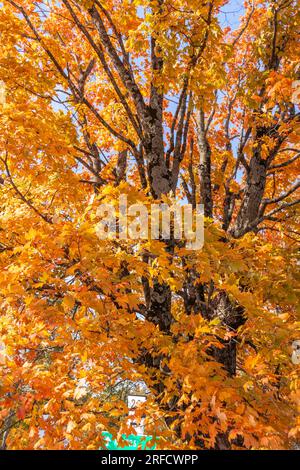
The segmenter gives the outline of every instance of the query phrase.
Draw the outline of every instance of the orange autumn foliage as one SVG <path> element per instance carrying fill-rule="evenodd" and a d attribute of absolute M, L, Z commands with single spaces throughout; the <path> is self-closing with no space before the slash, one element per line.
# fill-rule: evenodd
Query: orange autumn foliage
<path fill-rule="evenodd" d="M 299 280 L 297 250 L 299 235 L 299 108 L 292 98 L 294 82 L 299 78 L 298 7 L 296 0 L 245 1 L 238 27 L 231 29 L 221 21 L 226 0 L 74 0 L 3 0 L 0 9 L 0 79 L 6 93 L 0 107 L 0 447 L 11 449 L 97 449 L 103 446 L 103 430 L 117 437 L 128 430 L 127 403 L 119 388 L 128 383 L 147 391 L 148 398 L 139 415 L 145 415 L 146 434 L 160 436 L 159 449 L 289 449 L 299 438 L 299 367 L 291 362 L 292 343 L 299 338 Z M 162 240 L 100 240 L 96 232 L 98 206 L 104 202 L 115 204 L 121 194 L 126 194 L 130 204 L 172 199 L 205 204 L 205 243 L 202 250 L 191 251 L 182 243 L 170 247 Z M 164 299 L 157 308 L 159 294 Z"/>

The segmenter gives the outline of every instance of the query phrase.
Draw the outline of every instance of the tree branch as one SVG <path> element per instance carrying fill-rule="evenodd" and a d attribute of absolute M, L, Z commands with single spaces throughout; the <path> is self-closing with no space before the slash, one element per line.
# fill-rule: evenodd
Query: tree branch
<path fill-rule="evenodd" d="M 0 159 L 4 165 L 8 177 L 10 181 L 11 185 L 22 201 L 40 217 L 46 222 L 50 224 L 52 224 L 52 218 L 47 215 L 42 214 L 23 194 L 18 188 L 14 182 L 8 166 L 7 160 L 8 158 L 7 151 L 6 153 L 6 158 L 4 159 L 0 157 Z"/>

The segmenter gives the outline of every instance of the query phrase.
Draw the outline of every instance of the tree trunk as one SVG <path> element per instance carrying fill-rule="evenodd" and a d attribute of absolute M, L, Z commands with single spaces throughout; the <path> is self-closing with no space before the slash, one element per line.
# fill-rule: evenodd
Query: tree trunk
<path fill-rule="evenodd" d="M 231 231 L 232 237 L 239 238 L 255 228 L 255 222 L 259 215 L 259 211 L 265 188 L 266 180 L 267 164 L 266 160 L 261 159 L 259 148 L 258 148 L 251 159 L 247 178 L 247 182 L 243 200 L 238 214 L 233 228 Z"/>
<path fill-rule="evenodd" d="M 199 169 L 200 181 L 200 186 L 201 202 L 204 206 L 204 214 L 206 217 L 213 218 L 213 203 L 211 183 L 211 151 L 206 135 L 205 127 L 204 114 L 202 108 L 199 112 L 199 119 L 197 131 L 197 138 L 200 157 Z"/>

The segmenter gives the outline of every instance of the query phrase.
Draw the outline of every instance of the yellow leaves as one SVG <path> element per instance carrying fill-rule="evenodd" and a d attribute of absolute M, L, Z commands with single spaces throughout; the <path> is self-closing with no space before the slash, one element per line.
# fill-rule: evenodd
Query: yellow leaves
<path fill-rule="evenodd" d="M 246 447 L 250 449 L 253 448 L 255 449 L 257 447 L 258 441 L 254 434 L 243 434 L 244 443 Z"/>
<path fill-rule="evenodd" d="M 115 409 L 113 410 L 111 410 L 109 414 L 111 415 L 109 416 L 115 417 L 119 417 L 123 415 L 124 414 L 123 410 L 119 410 Z"/>
<path fill-rule="evenodd" d="M 44 448 L 45 440 L 44 438 L 41 438 L 37 440 L 34 445 L 34 449 L 36 450 Z"/>
<path fill-rule="evenodd" d="M 209 437 L 207 439 L 209 446 L 209 447 L 213 448 L 215 445 L 216 439 L 218 432 L 217 426 L 215 423 L 208 426 L 208 433 Z"/>
<path fill-rule="evenodd" d="M 86 396 L 88 392 L 87 393 L 87 388 L 84 386 L 78 386 L 75 390 L 73 396 L 74 400 L 80 401 L 78 400 L 80 400 Z"/>
<path fill-rule="evenodd" d="M 76 301 L 74 297 L 68 294 L 64 297 L 62 304 L 63 308 L 67 311 L 72 310 L 74 306 Z"/>
<path fill-rule="evenodd" d="M 29 435 L 28 435 L 30 439 L 33 439 L 38 433 L 38 429 L 35 427 L 31 427 L 29 433 Z"/>
<path fill-rule="evenodd" d="M 118 303 L 120 306 L 121 307 L 126 307 L 128 306 L 130 310 L 134 309 L 138 309 L 138 305 L 140 301 L 140 297 L 135 294 L 128 294 L 130 293 L 121 295 L 118 298 Z"/>
<path fill-rule="evenodd" d="M 259 104 L 260 102 L 261 104 L 262 99 L 263 98 L 258 95 L 254 94 L 251 96 L 251 99 L 255 101 L 255 102 Z"/>
<path fill-rule="evenodd" d="M 88 352 L 86 351 L 85 350 L 83 354 L 81 354 L 81 359 L 84 364 L 88 359 Z"/>
<path fill-rule="evenodd" d="M 111 403 L 104 403 L 102 406 L 102 408 L 103 412 L 107 412 L 111 417 L 119 417 L 124 415 L 124 414 L 127 410 L 125 405 L 124 402 L 120 401 L 115 401 Z"/>
<path fill-rule="evenodd" d="M 252 370 L 259 364 L 260 360 L 260 354 L 255 354 L 257 355 L 249 356 L 245 361 L 245 367 L 251 371 Z"/>
<path fill-rule="evenodd" d="M 243 388 L 245 391 L 249 391 L 253 389 L 254 384 L 253 381 L 250 380 L 248 381 L 243 384 Z"/>
<path fill-rule="evenodd" d="M 82 432 L 87 432 L 91 431 L 92 427 L 91 423 L 86 423 L 81 429 Z"/>
<path fill-rule="evenodd" d="M 219 409 L 217 409 L 216 414 L 216 415 L 219 420 L 221 424 L 221 425 L 225 425 L 227 422 L 227 416 L 225 412 L 223 412 Z"/>
<path fill-rule="evenodd" d="M 230 186 L 229 186 L 232 193 L 239 194 L 240 190 L 240 186 L 236 181 L 232 180 L 230 183 Z"/>
<path fill-rule="evenodd" d="M 241 430 L 237 429 L 232 429 L 231 431 L 230 429 L 229 435 L 230 436 L 228 436 L 231 441 L 235 440 L 240 434 L 241 436 Z"/>
<path fill-rule="evenodd" d="M 67 426 L 66 430 L 67 434 L 71 434 L 73 430 L 77 427 L 77 423 L 71 420 L 70 420 L 67 425 Z"/>
<path fill-rule="evenodd" d="M 297 439 L 300 434 L 300 416 L 298 415 L 295 420 L 294 425 L 289 431 L 288 433 L 288 437 L 291 439 Z"/>
<path fill-rule="evenodd" d="M 97 421 L 96 415 L 93 413 L 85 413 L 82 415 L 82 419 L 88 422 L 89 423 L 96 423 Z"/>
<path fill-rule="evenodd" d="M 243 415 L 246 409 L 246 405 L 244 403 L 240 403 L 236 408 L 236 413 L 240 415 Z"/>
<path fill-rule="evenodd" d="M 120 2 L 106 0 L 101 3 L 110 13 L 117 29 L 124 38 L 138 88 L 145 103 L 149 104 L 149 91 L 156 85 L 168 100 L 178 101 L 184 80 L 188 78 L 188 94 L 194 92 L 186 111 L 202 107 L 206 124 L 212 118 L 207 134 L 212 153 L 212 179 L 214 219 L 205 219 L 205 247 L 196 252 L 175 245 L 173 254 L 162 241 L 99 240 L 95 232 L 99 204 L 110 203 L 117 207 L 120 194 L 127 195 L 129 205 L 141 200 L 148 208 L 153 203 L 147 166 L 150 162 L 142 145 L 148 187 L 142 190 L 136 151 L 129 152 L 126 181 L 116 185 L 117 152 L 127 149 L 128 144 L 110 133 L 84 103 L 76 103 L 66 94 L 66 112 L 51 99 L 63 99 L 67 84 L 49 64 L 49 59 L 36 40 L 32 41 L 24 21 L 5 7 L 0 10 L 0 33 L 7 39 L 0 47 L 0 74 L 6 85 L 6 106 L 1 108 L 1 159 L 7 150 L 13 180 L 31 204 L 52 217 L 52 224 L 46 224 L 33 209 L 15 194 L 2 164 L 0 188 L 0 331 L 3 344 L 2 353 L 0 416 L 6 420 L 6 411 L 17 410 L 22 423 L 11 430 L 9 446 L 21 448 L 98 448 L 102 430 L 120 430 L 120 422 L 127 414 L 125 394 L 129 386 L 142 385 L 155 403 L 141 410 L 163 436 L 162 445 L 192 448 L 201 433 L 204 447 L 215 446 L 219 432 L 228 433 L 232 442 L 240 435 L 246 447 L 270 448 L 280 444 L 277 435 L 296 437 L 299 425 L 294 418 L 299 401 L 299 377 L 290 360 L 290 345 L 297 332 L 297 285 L 295 255 L 286 241 L 286 227 L 296 230 L 290 219 L 283 222 L 281 232 L 248 234 L 237 241 L 222 229 L 226 190 L 236 196 L 231 228 L 244 201 L 247 176 L 241 165 L 234 176 L 238 142 L 248 129 L 252 131 L 243 150 L 248 165 L 256 151 L 265 160 L 275 147 L 278 132 L 290 148 L 298 144 L 295 120 L 288 118 L 296 60 L 294 44 L 286 18 L 290 8 L 281 16 L 279 28 L 284 29 L 288 51 L 277 71 L 261 71 L 268 62 L 270 12 L 263 6 L 256 10 L 244 33 L 233 47 L 233 40 L 238 34 L 221 29 L 215 16 L 207 24 L 208 4 L 195 0 L 176 0 L 172 9 L 167 1 L 161 8 L 154 4 L 155 16 L 142 0 Z M 93 57 L 95 62 L 92 73 L 85 81 L 84 95 L 111 126 L 140 147 L 139 136 L 94 51 L 76 28 L 70 28 L 69 16 L 61 3 L 49 2 L 50 12 L 42 22 L 34 12 L 33 19 L 47 45 L 78 86 L 77 80 Z M 199 155 L 196 129 L 192 118 L 180 172 L 188 183 L 193 175 L 197 202 L 200 198 Z M 164 303 L 153 322 L 151 292 L 157 282 L 166 284 L 172 292 L 172 322 L 166 329 L 157 324 L 166 308 Z M 224 318 L 213 309 L 220 293 L 227 295 L 230 302 L 244 308 L 246 324 L 238 329 L 224 327 Z M 264 197 L 271 198 L 288 186 L 297 173 L 294 167 L 277 172 L 275 181 L 268 175 Z M 216 357 L 222 357 L 224 343 L 237 345 L 237 374 L 231 377 Z M 175 107 L 164 100 L 163 113 L 164 144 L 167 151 Z M 139 128 L 141 117 L 126 86 L 112 67 L 112 73 L 134 115 L 133 120 Z M 154 32 L 157 44 L 156 54 L 163 57 L 163 70 L 151 70 L 149 36 Z M 91 2 L 83 0 L 84 14 L 78 13 L 82 21 L 87 24 Z M 96 172 L 106 183 L 96 188 L 90 183 Z M 272 164 L 282 163 L 294 154 L 281 152 Z M 206 46 L 196 65 L 189 66 L 205 42 Z M 30 12 L 35 8 L 32 1 L 19 0 Z M 168 205 L 175 201 L 169 193 L 162 198 Z M 173 429 L 159 424 L 173 419 Z M 224 131 L 230 107 L 228 135 Z M 112 34 L 112 45 L 118 49 L 117 38 Z M 77 164 L 79 155 L 88 166 Z M 263 128 L 269 129 L 263 137 L 258 137 Z M 171 153 L 170 171 L 176 162 Z M 177 188 L 182 203 L 185 195 Z M 173 132 L 178 135 L 178 121 Z"/>
<path fill-rule="evenodd" d="M 268 136 L 264 136 L 262 140 L 261 138 L 261 155 L 263 159 L 267 159 L 268 157 L 271 153 L 273 149 L 276 144 L 276 140 L 273 138 Z"/>
<path fill-rule="evenodd" d="M 25 239 L 29 241 L 34 240 L 37 234 L 37 231 L 35 229 L 31 228 L 30 229 L 26 234 L 25 232 Z"/>

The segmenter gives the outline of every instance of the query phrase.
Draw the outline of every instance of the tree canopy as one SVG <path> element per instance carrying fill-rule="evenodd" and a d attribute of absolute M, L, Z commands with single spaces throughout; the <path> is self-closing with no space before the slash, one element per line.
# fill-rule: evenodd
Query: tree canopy
<path fill-rule="evenodd" d="M 96 449 L 103 446 L 103 430 L 116 436 L 129 431 L 127 402 L 119 387 L 135 384 L 147 391 L 147 400 L 136 414 L 144 417 L 147 434 L 160 437 L 159 449 L 288 449 L 299 439 L 300 423 L 299 367 L 291 361 L 292 343 L 299 339 L 299 279 L 297 251 L 299 236 L 299 94 L 295 88 L 299 79 L 299 3 L 295 0 L 244 0 L 238 24 L 232 28 L 224 22 L 227 0 L 2 0 L 0 10 L 0 79 L 6 93 L 0 104 L 0 444 L 3 449 Z M 205 244 L 201 250 L 190 250 L 183 240 L 122 239 L 97 237 L 98 207 L 104 203 L 116 205 L 120 195 L 126 195 L 130 204 L 181 201 L 205 206 Z"/>

